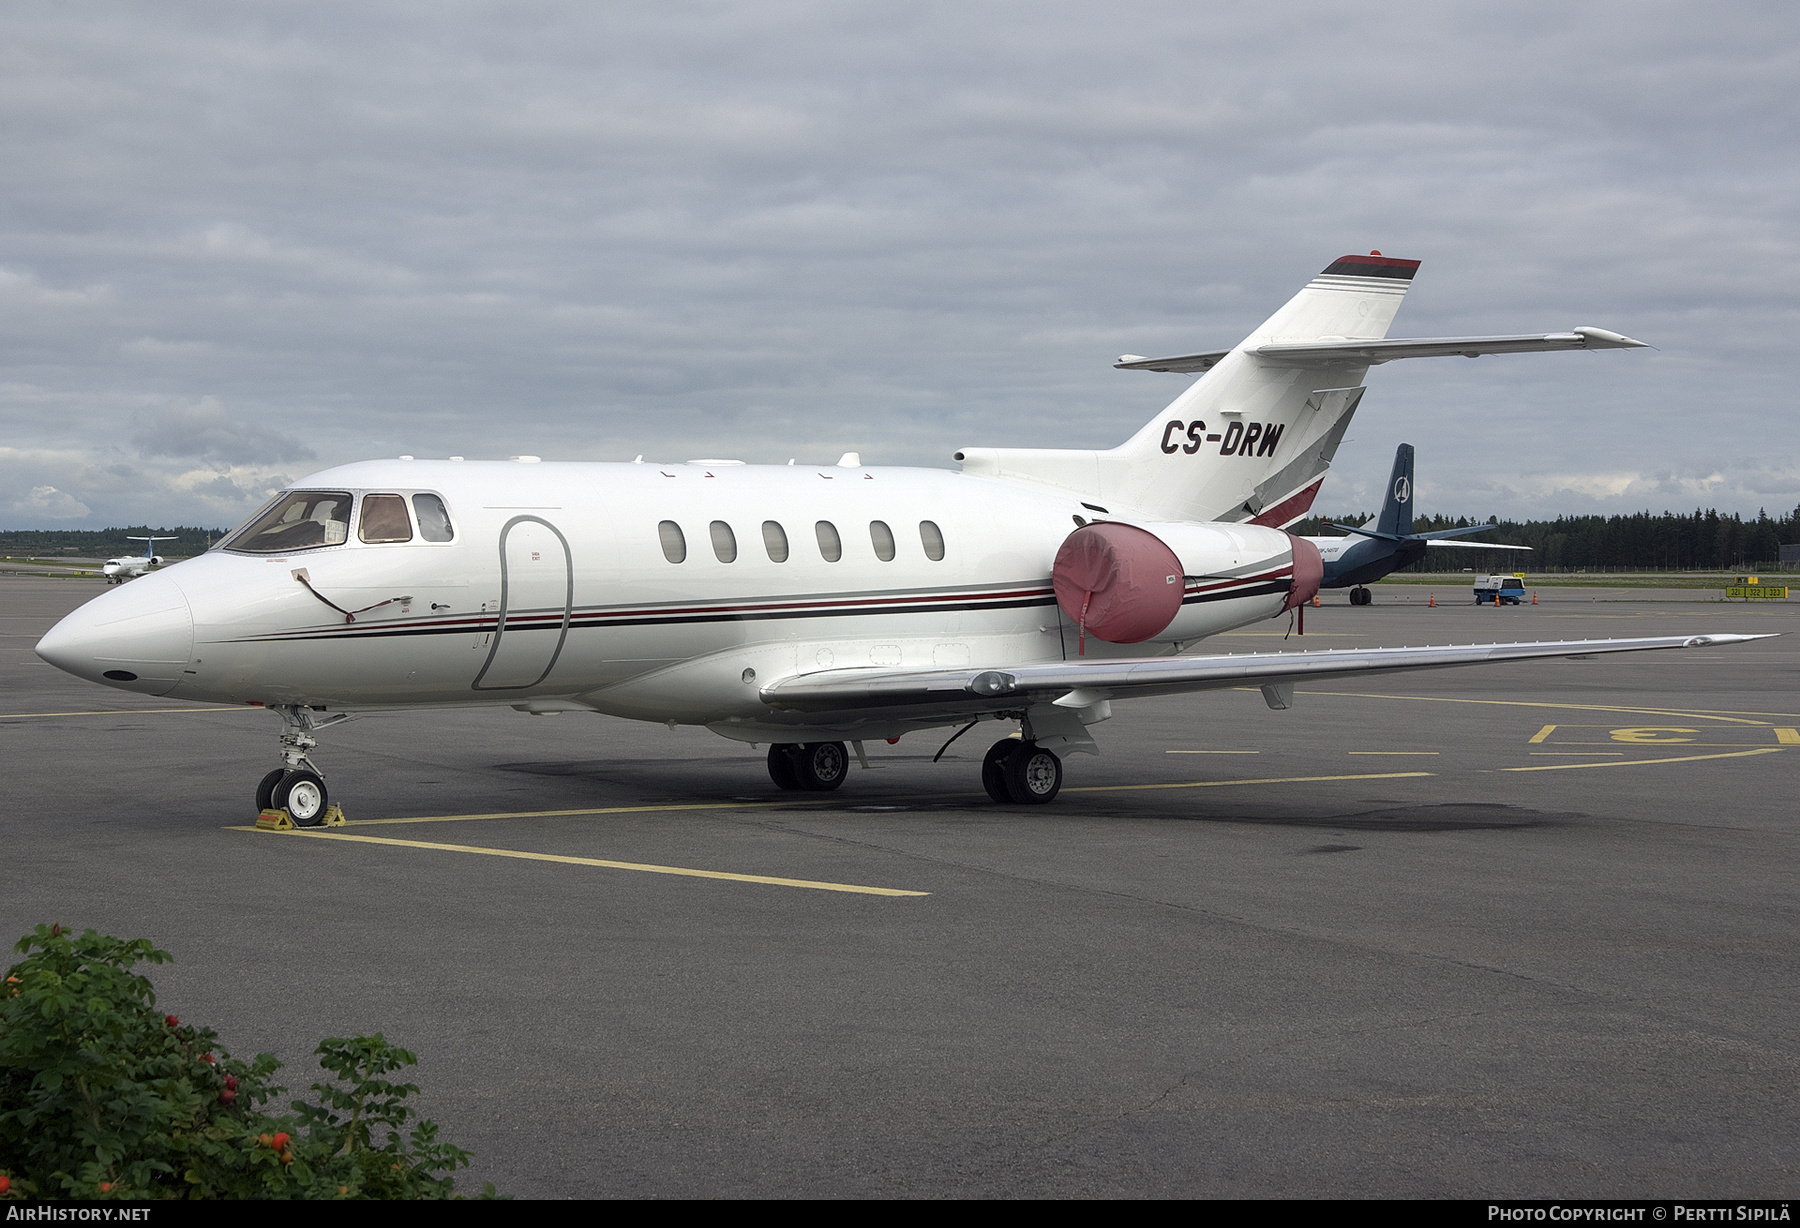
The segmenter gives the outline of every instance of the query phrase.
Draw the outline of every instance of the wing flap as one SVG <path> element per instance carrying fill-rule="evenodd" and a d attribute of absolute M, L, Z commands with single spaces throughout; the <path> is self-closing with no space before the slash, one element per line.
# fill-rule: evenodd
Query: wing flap
<path fill-rule="evenodd" d="M 1716 634 L 1456 646 L 1336 650 L 1040 663 L 1000 669 L 916 670 L 861 669 L 820 671 L 779 680 L 760 690 L 762 700 L 771 707 L 806 712 L 925 708 L 969 714 L 1013 710 L 1080 691 L 1102 699 L 1284 683 L 1350 674 L 1377 674 L 1502 662 L 1720 645 L 1752 641 L 1769 635 Z"/>

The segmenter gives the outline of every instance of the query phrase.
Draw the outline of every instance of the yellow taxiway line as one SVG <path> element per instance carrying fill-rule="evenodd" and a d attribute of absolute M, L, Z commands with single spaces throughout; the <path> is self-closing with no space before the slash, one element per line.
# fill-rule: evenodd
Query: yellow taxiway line
<path fill-rule="evenodd" d="M 1312 776 L 1288 778 L 1242 779 L 1207 781 L 1155 783 L 1127 785 L 1065 787 L 1061 793 L 1083 793 L 1210 788 L 1291 783 L 1329 782 L 1428 777 L 1435 773 L 1417 771 L 1386 773 Z"/>
<path fill-rule="evenodd" d="M 170 714 L 196 714 L 267 711 L 267 709 L 252 706 L 236 707 L 190 707 L 159 709 L 131 709 L 27 713 L 0 713 L 0 719 L 22 719 L 109 715 Z"/>
<path fill-rule="evenodd" d="M 1721 754 L 1683 756 L 1661 759 L 1639 760 L 1621 760 L 1616 762 L 1558 765 L 1540 765 L 1495 769 L 1510 772 L 1534 772 L 1550 770 L 1566 770 L 1588 768 L 1607 768 L 1675 763 L 1753 756 L 1781 752 L 1782 747 L 1764 747 Z"/>
<path fill-rule="evenodd" d="M 348 834 L 332 831 L 326 832 L 298 831 L 290 833 L 320 840 L 363 843 L 490 856 L 659 874 L 889 897 L 923 897 L 931 893 L 921 891 L 828 882 L 581 857 L 466 845 Z"/>
<path fill-rule="evenodd" d="M 314 839 L 463 853 L 620 870 L 889 897 L 923 897 L 932 893 L 912 890 L 738 873 L 447 843 L 353 834 L 338 830 L 297 830 L 285 833 Z M 797 801 L 684 803 L 568 810 L 423 817 L 357 821 L 359 825 L 462 821 L 489 819 L 554 817 L 640 812 L 756 809 L 795 805 Z M 1062 791 L 1082 793 L 1207 788 L 1278 784 L 1429 777 L 1429 772 L 1387 773 L 1074 787 Z M 258 832 L 254 826 L 231 826 L 227 830 Z M 829 799 L 820 799 L 801 804 L 822 805 Z"/>
<path fill-rule="evenodd" d="M 1721 712 L 1541 701 L 1509 701 L 1471 698 L 1302 690 L 1300 694 L 1344 697 L 1522 707 L 1658 715 L 1766 727 L 1770 722 L 1750 719 L 1746 716 L 1788 716 L 1782 713 L 1725 714 Z M 1249 691 L 1254 688 L 1235 688 Z"/>
<path fill-rule="evenodd" d="M 823 807 L 835 804 L 845 809 L 853 808 L 844 797 L 828 796 L 824 797 L 714 802 L 665 803 L 520 812 L 498 812 L 347 820 L 346 827 L 462 822 L 496 820 L 574 817 L 620 814 L 725 810 L 786 809 L 798 807 Z M 1173 782 L 1144 784 L 1064 787 L 1063 793 L 1181 789 L 1405 778 L 1431 776 L 1429 772 L 1386 773 Z M 963 792 L 874 799 L 870 804 L 910 803 L 964 797 L 980 797 L 984 794 Z M 231 825 L 226 830 L 258 831 L 253 825 Z M 304 831 L 299 834 L 326 834 Z"/>

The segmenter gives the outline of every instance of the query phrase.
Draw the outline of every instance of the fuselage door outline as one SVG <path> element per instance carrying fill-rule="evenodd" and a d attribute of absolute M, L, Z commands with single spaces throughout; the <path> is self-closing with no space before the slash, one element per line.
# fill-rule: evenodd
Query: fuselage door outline
<path fill-rule="evenodd" d="M 473 690 L 523 690 L 539 685 L 554 669 L 565 644 L 572 617 L 573 591 L 573 567 L 572 552 L 566 538 L 556 526 L 540 516 L 521 515 L 512 518 L 501 528 L 498 545 L 501 585 L 498 620 L 488 654 L 471 685 Z M 533 523 L 544 526 L 556 538 L 563 552 L 565 583 L 562 620 L 556 645 L 541 673 L 529 682 L 500 685 L 483 685 L 483 681 L 494 664 L 505 637 L 512 593 L 512 580 L 507 558 L 508 536 L 522 523 Z"/>

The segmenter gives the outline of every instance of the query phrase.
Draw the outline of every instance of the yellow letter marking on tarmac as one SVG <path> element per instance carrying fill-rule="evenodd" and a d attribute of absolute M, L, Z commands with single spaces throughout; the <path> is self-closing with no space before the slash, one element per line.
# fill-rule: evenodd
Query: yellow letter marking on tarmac
<path fill-rule="evenodd" d="M 1688 762 L 1706 760 L 1754 756 L 1781 752 L 1782 747 L 1765 747 L 1755 749 L 1717 754 L 1646 760 L 1622 760 L 1614 762 L 1584 764 L 1544 765 L 1502 768 L 1496 770 L 1512 772 L 1537 772 L 1549 770 L 1565 770 L 1595 768 L 1611 768 Z"/>
<path fill-rule="evenodd" d="M 1657 727 L 1634 727 L 1611 730 L 1611 739 L 1616 742 L 1635 743 L 1685 743 L 1694 741 L 1692 737 L 1662 736 L 1672 734 L 1697 734 L 1697 730 L 1689 728 Z"/>
<path fill-rule="evenodd" d="M 1774 731 L 1778 743 L 1786 745 L 1800 745 L 1800 729 L 1788 727 L 1776 727 Z"/>
<path fill-rule="evenodd" d="M 898 897 L 925 897 L 928 892 L 696 869 L 474 846 L 326 832 L 298 832 L 290 833 L 315 839 L 378 844 L 431 850 L 456 852 L 613 869 L 850 893 Z"/>

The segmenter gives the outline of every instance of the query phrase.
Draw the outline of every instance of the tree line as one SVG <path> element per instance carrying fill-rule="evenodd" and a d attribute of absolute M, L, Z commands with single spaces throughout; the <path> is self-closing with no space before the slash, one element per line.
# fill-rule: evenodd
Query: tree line
<path fill-rule="evenodd" d="M 1472 540 L 1530 546 L 1534 552 L 1522 567 L 1540 571 L 1618 568 L 1652 570 L 1721 570 L 1775 566 L 1783 544 L 1800 543 L 1800 506 L 1776 519 L 1761 510 L 1753 519 L 1709 509 L 1688 514 L 1640 512 L 1628 515 L 1560 516 L 1553 520 L 1514 521 L 1488 517 L 1492 529 Z M 106 557 L 142 553 L 145 544 L 128 539 L 151 534 L 175 539 L 157 543 L 157 553 L 173 558 L 201 554 L 229 530 L 186 526 L 152 529 L 143 525 L 99 530 L 0 530 L 0 556 L 37 557 L 70 554 L 82 557 Z M 1312 516 L 1289 528 L 1300 535 L 1334 535 L 1333 522 L 1361 526 L 1374 518 L 1368 513 L 1332 517 Z M 1414 518 L 1415 533 L 1483 523 L 1464 516 L 1423 515 Z M 1440 552 L 1410 570 L 1442 570 L 1452 563 Z M 1463 552 L 1473 562 L 1498 566 L 1499 556 Z"/>
<path fill-rule="evenodd" d="M 1511 521 L 1489 516 L 1490 531 L 1461 540 L 1530 546 L 1535 552 L 1510 570 L 1554 571 L 1610 568 L 1638 570 L 1725 570 L 1775 567 L 1783 544 L 1800 543 L 1800 506 L 1791 513 L 1773 519 L 1763 510 L 1753 518 L 1707 509 L 1688 514 L 1640 512 L 1628 515 L 1560 516 L 1553 520 Z M 1362 513 L 1351 517 L 1311 517 L 1288 530 L 1300 535 L 1333 535 L 1332 523 L 1362 526 L 1374 517 Z M 1414 517 L 1415 533 L 1483 523 L 1470 518 L 1428 515 Z M 1440 550 L 1408 570 L 1438 572 L 1454 565 Z M 1458 553 L 1484 565 L 1499 566 L 1499 551 L 1485 556 L 1471 551 Z"/>
<path fill-rule="evenodd" d="M 183 526 L 153 529 L 141 525 L 99 530 L 28 530 L 0 531 L 0 555 L 16 558 L 67 555 L 89 558 L 101 558 L 144 553 L 145 542 L 129 540 L 131 536 L 153 536 L 174 539 L 155 543 L 157 553 L 165 557 L 189 557 L 201 554 L 228 531 L 224 529 Z"/>

